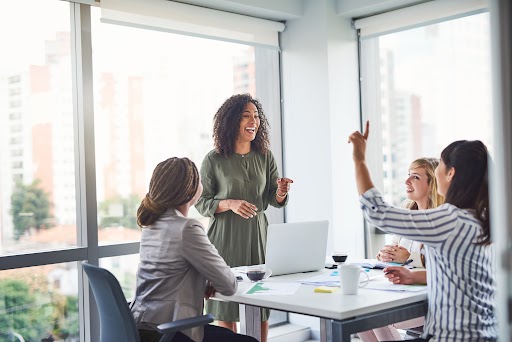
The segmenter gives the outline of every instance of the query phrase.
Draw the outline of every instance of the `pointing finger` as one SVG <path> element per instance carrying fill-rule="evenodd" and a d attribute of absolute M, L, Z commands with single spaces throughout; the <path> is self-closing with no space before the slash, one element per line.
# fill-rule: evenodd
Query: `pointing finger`
<path fill-rule="evenodd" d="M 366 123 L 366 127 L 364 131 L 363 138 L 364 136 L 365 140 L 367 140 L 369 133 L 369 120 L 367 120 Z"/>

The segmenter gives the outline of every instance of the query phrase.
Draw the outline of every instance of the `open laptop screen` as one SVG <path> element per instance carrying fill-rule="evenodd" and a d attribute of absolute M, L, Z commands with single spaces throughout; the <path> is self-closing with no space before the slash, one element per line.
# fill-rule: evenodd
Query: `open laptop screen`
<path fill-rule="evenodd" d="M 266 267 L 270 268 L 273 276 L 285 274 L 314 271 L 324 268 L 326 252 L 328 232 L 328 220 L 316 221 L 291 223 L 273 224 L 269 224 L 268 229 L 266 251 Z"/>

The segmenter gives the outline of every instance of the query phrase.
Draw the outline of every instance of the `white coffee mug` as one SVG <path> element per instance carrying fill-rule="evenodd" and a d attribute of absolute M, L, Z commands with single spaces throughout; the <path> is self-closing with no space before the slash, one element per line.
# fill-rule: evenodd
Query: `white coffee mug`
<path fill-rule="evenodd" d="M 343 294 L 352 295 L 357 294 L 359 287 L 364 287 L 368 284 L 369 280 L 369 276 L 360 266 L 352 264 L 344 264 L 338 266 L 339 277 L 340 277 L 341 290 Z M 363 273 L 366 277 L 363 284 L 360 284 L 360 274 Z"/>

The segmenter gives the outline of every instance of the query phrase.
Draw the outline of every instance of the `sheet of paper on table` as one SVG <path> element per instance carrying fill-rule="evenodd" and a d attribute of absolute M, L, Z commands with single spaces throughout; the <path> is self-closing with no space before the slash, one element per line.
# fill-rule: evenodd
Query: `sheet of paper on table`
<path fill-rule="evenodd" d="M 257 282 L 253 285 L 242 294 L 247 295 L 293 295 L 297 291 L 301 284 L 299 283 L 288 283 L 266 282 Z"/>
<path fill-rule="evenodd" d="M 385 279 L 380 280 L 370 281 L 365 288 L 370 289 L 388 291 L 397 291 L 414 292 L 418 292 L 426 290 L 426 285 L 410 285 L 394 284 Z"/>
<path fill-rule="evenodd" d="M 326 274 L 319 275 L 312 277 L 300 280 L 297 281 L 301 283 L 303 283 L 301 284 L 320 286 L 326 286 L 339 287 L 340 285 L 340 281 L 338 273 L 338 271 L 333 271 Z"/>

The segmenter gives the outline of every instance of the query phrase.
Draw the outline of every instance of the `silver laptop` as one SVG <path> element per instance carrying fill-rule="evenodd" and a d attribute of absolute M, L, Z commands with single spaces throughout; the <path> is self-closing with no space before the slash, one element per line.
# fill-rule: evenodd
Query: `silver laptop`
<path fill-rule="evenodd" d="M 272 272 L 272 276 L 295 273 L 314 271 L 324 268 L 325 264 L 328 233 L 328 220 L 318 221 L 291 223 L 273 224 L 269 224 L 268 229 L 266 251 L 266 260 L 265 264 Z"/>

